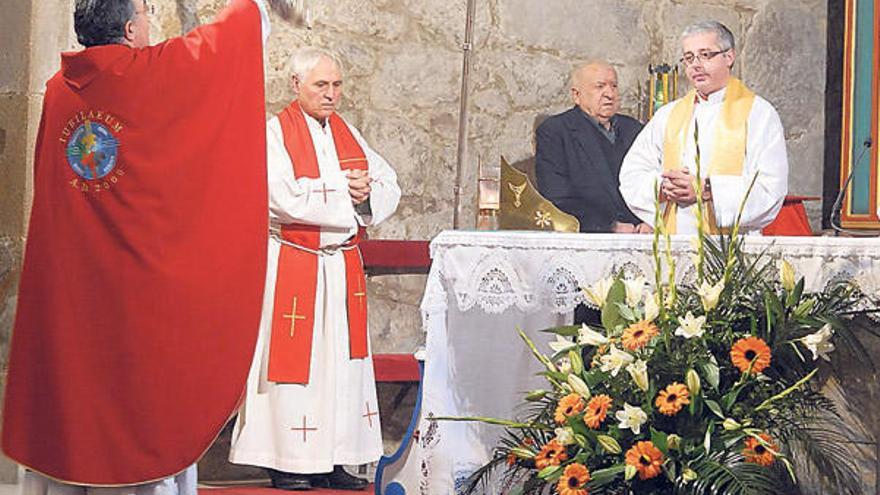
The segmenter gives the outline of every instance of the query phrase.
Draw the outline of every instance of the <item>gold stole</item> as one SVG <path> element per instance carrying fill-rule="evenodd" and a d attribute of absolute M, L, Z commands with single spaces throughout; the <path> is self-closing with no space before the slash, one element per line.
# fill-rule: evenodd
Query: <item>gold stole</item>
<path fill-rule="evenodd" d="M 719 118 L 716 124 L 716 131 L 711 158 L 707 173 L 700 171 L 707 177 L 714 175 L 742 175 L 745 157 L 748 127 L 747 122 L 755 97 L 754 93 L 736 78 L 731 78 L 728 83 Z M 683 168 L 681 162 L 682 154 L 688 139 L 694 138 L 687 132 L 694 112 L 696 93 L 693 89 L 673 106 L 665 131 L 663 147 L 663 171 L 679 170 Z M 670 234 L 676 233 L 676 215 L 678 207 L 674 202 L 667 202 L 663 214 L 663 222 Z M 704 209 L 704 222 L 710 234 L 718 234 L 720 230 L 716 221 L 713 204 L 709 201 Z"/>

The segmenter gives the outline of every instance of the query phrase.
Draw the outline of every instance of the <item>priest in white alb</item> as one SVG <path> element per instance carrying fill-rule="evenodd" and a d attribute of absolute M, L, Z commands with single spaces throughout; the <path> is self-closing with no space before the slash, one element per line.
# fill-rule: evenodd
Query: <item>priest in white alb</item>
<path fill-rule="evenodd" d="M 342 95 L 343 81 L 340 62 L 333 54 L 316 48 L 301 48 L 291 58 L 293 88 L 298 98 L 267 124 L 268 168 L 271 236 L 268 247 L 268 264 L 262 321 L 244 403 L 234 429 L 230 455 L 231 462 L 266 467 L 276 488 L 300 490 L 322 487 L 357 490 L 365 488 L 368 481 L 347 474 L 341 466 L 374 462 L 383 454 L 373 368 L 367 330 L 365 278 L 358 245 L 365 227 L 378 224 L 395 212 L 400 196 L 395 172 L 383 158 L 373 151 L 357 130 L 335 113 Z"/>
<path fill-rule="evenodd" d="M 769 102 L 754 93 L 730 74 L 736 58 L 734 37 L 728 28 L 716 21 L 705 21 L 686 27 L 681 37 L 683 65 L 692 88 L 685 96 L 659 109 L 637 138 L 622 163 L 620 174 L 620 191 L 630 210 L 643 221 L 655 227 L 655 183 L 659 188 L 662 221 L 670 233 L 694 233 L 697 229 L 696 204 L 697 184 L 701 184 L 706 230 L 711 233 L 724 232 L 734 224 L 742 203 L 753 180 L 754 184 L 742 211 L 740 231 L 756 233 L 774 219 L 782 206 L 787 190 L 788 163 L 783 128 L 778 114 Z M 701 177 L 696 181 L 698 160 Z"/>

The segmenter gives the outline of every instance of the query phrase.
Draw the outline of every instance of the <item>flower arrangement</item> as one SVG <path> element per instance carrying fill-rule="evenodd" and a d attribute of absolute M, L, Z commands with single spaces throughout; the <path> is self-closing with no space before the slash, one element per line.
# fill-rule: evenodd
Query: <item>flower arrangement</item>
<path fill-rule="evenodd" d="M 442 418 L 494 423 L 508 427 L 492 461 L 472 475 L 467 492 L 475 491 L 499 469 L 514 493 L 574 495 L 603 494 L 702 494 L 725 495 L 798 493 L 798 473 L 821 473 L 829 494 L 861 494 L 860 474 L 849 450 L 854 436 L 833 401 L 824 396 L 813 378 L 835 351 L 873 365 L 859 338 L 866 332 L 878 335 L 865 315 L 877 310 L 855 286 L 843 281 L 809 293 L 790 263 L 745 253 L 736 226 L 730 236 L 710 237 L 700 231 L 695 240 L 695 275 L 690 283 L 677 283 L 669 236 L 659 227 L 654 235 L 655 270 L 653 284 L 642 278 L 609 277 L 584 290 L 586 299 L 601 310 L 601 324 L 549 328 L 556 338 L 544 353 L 521 331 L 520 335 L 542 365 L 548 387 L 528 393 L 524 420 L 510 421 L 486 418 Z"/>

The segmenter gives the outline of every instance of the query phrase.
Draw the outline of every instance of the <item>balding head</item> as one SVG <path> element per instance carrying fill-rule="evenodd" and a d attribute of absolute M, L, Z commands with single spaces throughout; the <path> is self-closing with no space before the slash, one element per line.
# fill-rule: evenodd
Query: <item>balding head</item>
<path fill-rule="evenodd" d="M 581 64 L 574 69 L 571 74 L 571 80 L 572 86 L 576 86 L 582 82 L 592 74 L 597 72 L 609 70 L 616 73 L 613 67 L 607 62 L 600 60 L 591 60 Z"/>
<path fill-rule="evenodd" d="M 571 92 L 573 102 L 586 113 L 595 119 L 604 126 L 608 127 L 612 116 L 616 114 L 620 107 L 617 73 L 611 65 L 604 61 L 593 60 L 581 65 L 572 72 L 571 81 Z"/>

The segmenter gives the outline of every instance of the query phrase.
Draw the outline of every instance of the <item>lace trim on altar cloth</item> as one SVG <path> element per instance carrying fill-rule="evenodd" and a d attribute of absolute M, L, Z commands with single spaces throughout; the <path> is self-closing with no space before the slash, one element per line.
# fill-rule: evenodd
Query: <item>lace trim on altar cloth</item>
<path fill-rule="evenodd" d="M 547 310 L 557 314 L 570 314 L 578 304 L 586 302 L 581 287 L 587 287 L 612 274 L 620 274 L 627 279 L 643 277 L 653 286 L 654 262 L 651 237 L 628 235 L 591 235 L 508 232 L 467 232 L 449 231 L 443 233 L 432 242 L 431 248 L 434 261 L 422 305 L 425 315 L 444 310 L 453 302 L 461 313 L 477 309 L 489 314 L 499 314 L 512 309 L 528 313 Z M 770 263 L 783 258 L 793 265 L 799 276 L 804 276 L 807 290 L 819 290 L 831 283 L 846 281 L 853 283 L 868 296 L 880 300 L 880 242 L 872 239 L 816 238 L 747 238 L 745 251 L 754 254 L 764 254 Z M 689 285 L 696 280 L 695 251 L 687 237 L 675 237 L 672 242 L 672 252 L 676 265 L 676 282 Z"/>

